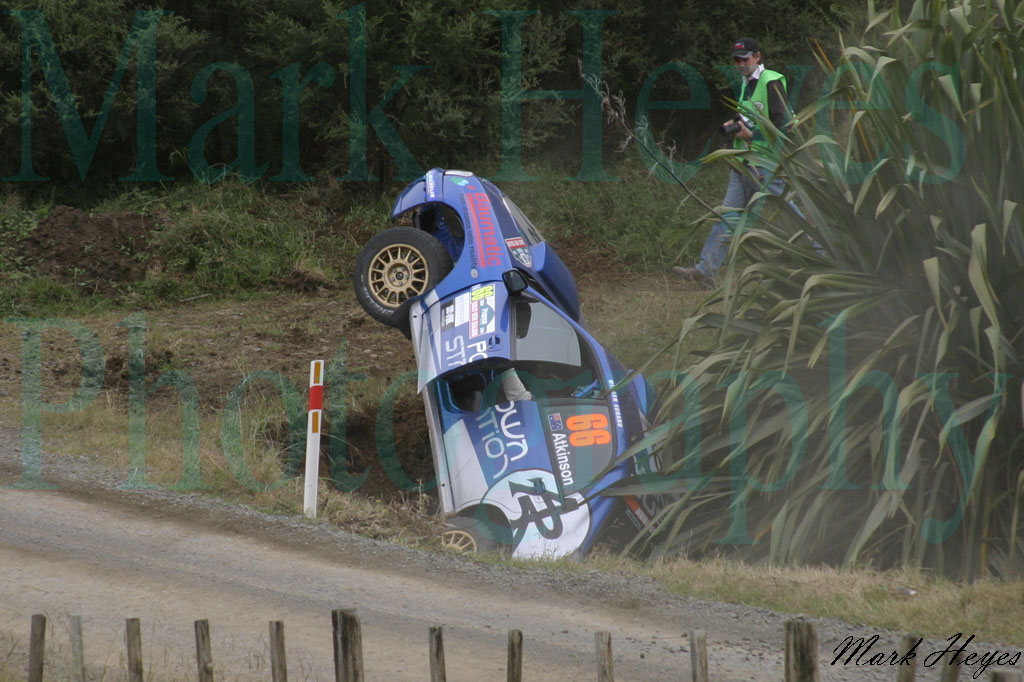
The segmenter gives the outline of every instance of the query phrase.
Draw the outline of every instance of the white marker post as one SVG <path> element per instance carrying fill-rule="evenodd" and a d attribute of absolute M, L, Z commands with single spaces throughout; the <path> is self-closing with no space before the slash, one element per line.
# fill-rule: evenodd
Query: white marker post
<path fill-rule="evenodd" d="M 304 489 L 304 514 L 310 518 L 316 518 L 320 445 L 321 437 L 323 394 L 323 376 L 324 362 L 320 360 L 311 361 L 310 370 L 309 409 L 308 413 Z"/>

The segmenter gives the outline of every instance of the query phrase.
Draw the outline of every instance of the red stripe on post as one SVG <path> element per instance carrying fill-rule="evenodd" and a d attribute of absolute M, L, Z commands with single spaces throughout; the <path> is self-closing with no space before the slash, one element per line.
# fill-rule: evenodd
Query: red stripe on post
<path fill-rule="evenodd" d="M 320 385 L 315 385 L 310 387 L 309 400 L 309 410 L 322 410 L 324 386 Z"/>

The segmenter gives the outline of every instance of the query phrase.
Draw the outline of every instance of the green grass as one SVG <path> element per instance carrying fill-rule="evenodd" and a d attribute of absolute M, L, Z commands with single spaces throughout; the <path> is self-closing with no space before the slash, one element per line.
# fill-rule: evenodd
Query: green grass
<path fill-rule="evenodd" d="M 565 249 L 572 249 L 578 239 L 601 246 L 618 259 L 617 265 L 636 273 L 660 272 L 677 263 L 693 263 L 709 227 L 705 224 L 693 224 L 704 215 L 703 209 L 677 184 L 659 180 L 638 164 L 608 169 L 618 180 L 613 182 L 575 182 L 566 180 L 567 173 L 552 169 L 544 171 L 540 181 L 502 184 L 502 189 L 507 192 L 546 237 Z M 718 205 L 725 187 L 726 171 L 724 167 L 709 166 L 704 168 L 688 185 L 709 204 Z"/>
<path fill-rule="evenodd" d="M 392 183 L 381 195 L 331 182 L 283 187 L 246 183 L 231 177 L 214 185 L 185 181 L 158 188 L 132 188 L 88 207 L 91 213 L 130 212 L 148 216 L 155 224 L 147 245 L 132 256 L 148 266 L 144 280 L 122 287 L 122 295 L 114 297 L 93 294 L 47 276 L 36 276 L 19 257 L 19 245 L 53 209 L 53 203 L 30 204 L 10 191 L 0 203 L 0 310 L 8 314 L 57 315 L 74 312 L 173 305 L 198 297 L 245 298 L 297 276 L 322 281 L 347 280 L 357 251 L 369 236 L 387 226 L 391 204 L 402 183 Z M 541 181 L 501 183 L 560 252 L 573 251 L 600 267 L 639 273 L 661 272 L 674 263 L 693 261 L 707 228 L 693 223 L 703 213 L 678 185 L 657 180 L 640 166 L 623 161 L 619 168 L 608 168 L 618 181 L 586 183 L 567 180 L 569 174 L 552 168 L 541 172 Z M 724 184 L 724 169 L 708 167 L 690 184 L 714 203 Z"/>

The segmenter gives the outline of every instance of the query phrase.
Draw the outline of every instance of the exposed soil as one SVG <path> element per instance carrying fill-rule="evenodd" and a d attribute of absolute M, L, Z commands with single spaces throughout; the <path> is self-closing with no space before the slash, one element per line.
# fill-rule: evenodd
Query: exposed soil
<path fill-rule="evenodd" d="M 39 275 L 47 275 L 63 283 L 87 288 L 101 294 L 116 294 L 124 285 L 140 281 L 144 278 L 148 267 L 154 266 L 146 251 L 152 233 L 161 220 L 159 216 L 145 216 L 130 212 L 94 214 L 66 206 L 57 206 L 31 233 L 20 246 L 27 263 Z"/>

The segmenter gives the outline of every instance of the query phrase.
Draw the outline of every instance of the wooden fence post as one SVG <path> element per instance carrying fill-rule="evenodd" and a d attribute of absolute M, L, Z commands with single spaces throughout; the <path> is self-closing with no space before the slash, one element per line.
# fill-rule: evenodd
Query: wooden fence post
<path fill-rule="evenodd" d="M 691 663 L 693 682 L 708 682 L 708 669 L 707 656 L 706 633 L 701 630 L 697 629 L 691 631 L 689 636 L 690 642 Z"/>
<path fill-rule="evenodd" d="M 28 678 L 28 682 L 42 682 L 43 676 L 45 650 L 46 616 L 41 614 L 32 615 L 31 621 Z"/>
<path fill-rule="evenodd" d="M 128 674 L 129 682 L 144 682 L 144 670 L 142 653 L 141 627 L 139 618 L 130 618 L 126 620 L 126 638 L 128 657 Z"/>
<path fill-rule="evenodd" d="M 269 624 L 270 642 L 271 676 L 273 682 L 287 682 L 287 673 L 285 649 L 284 624 L 282 621 L 271 621 Z"/>
<path fill-rule="evenodd" d="M 1015 669 L 1006 668 L 1002 669 L 996 669 L 992 671 L 991 678 L 991 682 L 1021 682 L 1024 678 L 1024 674 L 1021 670 Z"/>
<path fill-rule="evenodd" d="M 958 682 L 960 675 L 960 665 L 949 665 L 943 660 L 942 665 L 941 679 L 940 682 Z"/>
<path fill-rule="evenodd" d="M 72 615 L 69 619 L 69 626 L 71 645 L 71 664 L 70 677 L 72 682 L 86 682 L 84 655 L 84 642 L 81 618 L 81 615 Z"/>
<path fill-rule="evenodd" d="M 818 663 L 818 640 L 816 628 L 811 622 L 801 619 L 785 621 L 785 682 L 818 682 L 819 678 Z"/>
<path fill-rule="evenodd" d="M 213 665 L 209 626 L 208 620 L 204 619 L 194 621 L 194 626 L 198 675 L 199 682 L 213 682 Z"/>
<path fill-rule="evenodd" d="M 916 658 L 911 658 L 906 666 L 900 664 L 897 674 L 897 682 L 915 682 L 916 678 Z M 920 642 L 920 638 L 905 633 L 901 641 L 902 643 L 901 652 L 908 652 Z"/>
<path fill-rule="evenodd" d="M 431 682 L 446 682 L 446 674 L 443 639 L 443 630 L 442 626 L 434 626 L 430 628 L 429 635 L 430 677 Z"/>
<path fill-rule="evenodd" d="M 349 610 L 337 609 L 332 611 L 332 626 L 333 632 L 336 682 L 363 682 L 364 678 L 363 658 L 361 644 L 361 625 L 355 610 Z"/>
<path fill-rule="evenodd" d="M 597 632 L 595 635 L 595 641 L 598 666 L 598 682 L 614 682 L 613 664 L 611 642 L 611 636 L 609 632 Z"/>
<path fill-rule="evenodd" d="M 508 635 L 507 679 L 507 682 L 522 682 L 522 672 L 523 656 L 522 647 L 523 639 L 522 632 L 518 630 L 509 630 Z"/>

